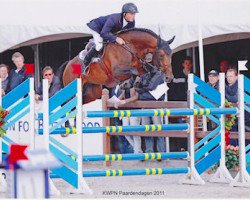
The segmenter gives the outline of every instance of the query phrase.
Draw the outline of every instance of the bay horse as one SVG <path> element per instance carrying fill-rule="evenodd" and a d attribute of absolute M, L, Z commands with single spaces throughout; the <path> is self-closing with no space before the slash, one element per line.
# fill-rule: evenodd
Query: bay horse
<path fill-rule="evenodd" d="M 173 74 L 171 64 L 171 59 L 172 53 L 169 44 L 173 43 L 174 37 L 170 41 L 165 41 L 152 31 L 147 29 L 139 28 L 126 29 L 116 34 L 126 42 L 126 46 L 115 43 L 107 43 L 104 47 L 103 54 L 99 61 L 90 63 L 89 68 L 89 72 L 87 76 L 85 75 L 74 74 L 72 65 L 81 63 L 78 56 L 75 57 L 66 64 L 62 77 L 64 87 L 75 79 L 81 77 L 82 81 L 83 99 L 83 104 L 93 101 L 101 97 L 102 93 L 102 85 L 109 87 L 114 87 L 122 81 L 129 79 L 131 75 L 131 69 L 136 69 L 139 75 L 145 73 L 144 65 L 143 64 L 145 55 L 148 53 L 153 53 L 153 62 L 158 68 L 160 70 L 166 74 L 166 81 L 171 81 L 173 78 Z"/>

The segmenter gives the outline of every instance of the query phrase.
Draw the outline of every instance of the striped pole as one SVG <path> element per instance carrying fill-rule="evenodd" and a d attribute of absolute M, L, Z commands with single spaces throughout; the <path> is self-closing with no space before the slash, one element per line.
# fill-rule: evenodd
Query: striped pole
<path fill-rule="evenodd" d="M 188 158 L 189 154 L 188 152 L 172 152 L 170 153 L 150 153 L 132 154 L 115 154 L 101 155 L 97 155 L 83 156 L 83 162 L 104 161 L 113 161 L 132 160 L 151 160 L 170 159 L 181 159 Z"/>
<path fill-rule="evenodd" d="M 91 118 L 102 117 L 129 117 L 158 116 L 183 116 L 198 115 L 202 115 L 231 114 L 236 114 L 238 109 L 234 108 L 206 108 L 204 109 L 200 108 L 198 109 L 153 109 L 133 110 L 120 110 L 100 111 L 88 111 L 85 113 L 87 117 Z"/>
<path fill-rule="evenodd" d="M 145 169 L 127 170 L 110 170 L 92 171 L 84 171 L 83 173 L 83 177 L 99 177 L 116 176 L 131 176 L 136 175 L 134 176 L 141 175 L 153 175 L 172 174 L 186 174 L 189 172 L 189 168 L 187 167 L 183 168 L 153 168 Z"/>
<path fill-rule="evenodd" d="M 148 125 L 128 126 L 114 126 L 94 127 L 85 127 L 82 129 L 82 133 L 111 133 L 120 132 L 140 132 L 140 131 L 144 132 L 161 131 L 180 130 L 185 130 L 189 129 L 189 124 L 185 123 L 181 123 L 183 124 L 168 124 Z M 74 127 L 67 127 L 65 128 L 58 128 L 56 129 L 52 132 L 49 134 L 75 134 L 76 132 L 76 128 Z M 43 129 L 39 129 L 38 132 L 39 134 L 43 134 Z"/>

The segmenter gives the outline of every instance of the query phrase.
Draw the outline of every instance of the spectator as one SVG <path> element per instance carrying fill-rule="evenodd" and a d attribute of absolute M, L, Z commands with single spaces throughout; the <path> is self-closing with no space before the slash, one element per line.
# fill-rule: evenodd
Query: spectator
<path fill-rule="evenodd" d="M 133 153 L 133 148 L 125 137 L 126 136 L 117 136 L 115 137 L 111 137 L 111 141 L 113 148 L 117 142 L 113 140 L 116 139 L 117 139 L 118 148 L 120 153 L 122 154 L 129 153 Z M 114 96 L 115 95 L 117 97 L 121 96 L 122 92 L 119 85 L 115 86 L 117 87 L 113 87 L 109 93 L 110 94 L 110 98 Z M 123 124 L 119 118 L 111 118 L 111 124 L 115 126 L 119 126 Z"/>
<path fill-rule="evenodd" d="M 183 59 L 182 64 L 182 70 L 175 71 L 175 78 L 174 78 L 172 83 L 170 83 L 169 88 L 169 93 L 168 91 L 169 96 L 169 100 L 178 101 L 187 101 L 188 80 L 188 73 L 189 75 L 192 71 L 193 64 L 192 62 L 192 58 L 188 56 L 187 56 Z M 177 138 L 175 139 L 176 145 L 172 148 L 174 148 L 174 151 L 179 151 L 185 149 L 187 149 L 187 139 L 185 138 Z M 186 121 L 182 118 L 169 118 L 169 122 L 172 123 L 185 123 Z"/>
<path fill-rule="evenodd" d="M 188 84 L 187 82 L 188 78 L 188 74 L 191 73 L 192 65 L 193 67 L 192 58 L 187 56 L 187 57 L 184 58 L 182 64 L 183 69 L 179 74 L 175 74 L 175 78 L 173 80 L 173 84 L 169 87 L 173 87 L 171 89 L 173 92 L 173 100 L 178 101 L 187 101 L 187 94 Z"/>
<path fill-rule="evenodd" d="M 219 88 L 219 73 L 215 70 L 211 70 L 208 74 L 208 84 L 214 88 L 218 90 Z"/>
<path fill-rule="evenodd" d="M 215 70 L 211 70 L 208 74 L 208 84 L 212 87 L 218 90 L 219 90 L 219 75 L 217 71 Z M 209 131 L 214 130 L 215 127 L 216 129 L 217 124 L 210 120 L 209 119 L 208 125 L 208 127 L 207 125 Z"/>
<path fill-rule="evenodd" d="M 12 69 L 9 75 L 9 82 L 7 88 L 7 93 L 12 90 L 24 81 L 33 76 L 30 74 L 26 74 L 24 73 L 26 68 L 25 69 L 24 63 L 24 59 L 23 55 L 19 52 L 15 52 L 12 56 L 12 60 L 14 63 L 16 67 L 16 70 Z"/>
<path fill-rule="evenodd" d="M 236 69 L 232 67 L 230 67 L 227 71 L 226 76 L 228 84 L 227 83 L 225 93 L 227 101 L 234 103 L 238 103 L 238 73 Z M 246 131 L 250 131 L 250 113 L 246 111 L 245 112 L 245 127 Z M 231 139 L 229 143 L 233 145 L 236 146 L 238 145 L 238 140 L 236 139 Z M 231 131 L 236 131 L 238 130 L 237 121 L 237 119 L 234 126 L 233 124 L 233 127 Z"/>
<path fill-rule="evenodd" d="M 161 72 L 152 70 L 151 72 L 146 73 L 142 75 L 139 81 L 135 83 L 135 88 L 136 90 L 139 94 L 139 100 L 149 101 L 153 100 L 154 101 L 164 101 L 165 95 L 164 93 L 159 99 L 155 99 L 155 97 L 151 95 L 152 94 L 148 91 L 156 90 L 157 86 L 163 83 L 164 83 L 164 74 Z M 157 116 L 153 116 L 155 117 L 142 117 L 142 124 L 145 125 L 152 124 L 162 124 L 161 119 L 161 117 Z M 154 152 L 154 138 L 152 137 L 145 137 L 145 141 L 146 153 L 150 153 Z M 156 139 L 157 147 L 157 151 L 160 152 L 165 152 L 166 150 L 165 142 L 163 137 L 157 137 Z M 152 60 L 153 56 L 152 54 L 147 54 L 146 57 L 146 62 L 152 64 Z"/>
<path fill-rule="evenodd" d="M 229 62 L 227 60 L 223 59 L 224 60 L 221 60 L 219 65 L 220 71 L 220 72 L 225 73 L 226 73 L 229 67 Z"/>
<path fill-rule="evenodd" d="M 235 68 L 231 68 L 227 70 L 226 75 L 227 83 L 225 89 L 225 96 L 228 101 L 232 103 L 237 103 L 238 101 L 238 73 L 236 69 Z M 238 146 L 238 139 L 230 139 L 230 144 L 236 146 Z M 236 120 L 234 125 L 233 126 L 231 130 L 233 132 L 238 131 L 237 120 Z"/>
<path fill-rule="evenodd" d="M 8 73 L 8 66 L 4 64 L 0 64 L 0 76 L 2 84 L 1 86 L 2 88 L 1 87 L 2 91 L 2 96 L 5 95 L 9 80 Z"/>
<path fill-rule="evenodd" d="M 119 97 L 120 101 L 121 99 L 120 105 L 121 105 L 138 100 L 138 93 L 136 92 L 134 87 L 130 88 L 130 84 L 128 82 L 131 80 L 128 80 L 121 84 L 120 89 L 122 90 L 122 94 Z M 141 142 L 141 137 L 139 136 L 125 136 L 125 137 L 133 148 L 134 153 L 142 153 Z M 132 126 L 139 125 L 140 123 L 140 118 L 138 117 L 123 117 L 122 120 L 122 125 L 125 126 Z M 118 104 L 116 108 L 119 106 Z"/>
<path fill-rule="evenodd" d="M 53 96 L 56 93 L 62 88 L 60 81 L 60 79 L 56 76 L 54 75 L 53 70 L 50 66 L 46 66 L 43 70 L 43 79 L 48 79 L 49 87 L 49 97 Z M 35 95 L 35 99 L 38 103 L 38 101 L 43 100 L 43 90 L 42 85 L 41 83 Z"/>
<path fill-rule="evenodd" d="M 235 68 L 231 68 L 227 70 L 226 75 L 227 82 L 225 90 L 225 96 L 228 101 L 233 103 L 237 103 L 238 101 L 238 73 L 236 69 Z"/>

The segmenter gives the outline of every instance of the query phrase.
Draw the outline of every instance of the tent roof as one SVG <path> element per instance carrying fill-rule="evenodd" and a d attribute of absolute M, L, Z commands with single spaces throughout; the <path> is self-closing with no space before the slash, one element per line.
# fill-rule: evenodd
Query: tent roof
<path fill-rule="evenodd" d="M 160 29 L 161 37 L 167 40 L 176 34 L 176 39 L 171 45 L 175 51 L 198 45 L 198 25 L 200 22 L 202 29 L 202 35 L 205 39 L 203 44 L 209 44 L 217 42 L 239 39 L 249 38 L 250 30 L 250 1 L 245 0 L 169 0 L 132 0 L 138 7 L 140 13 L 136 17 L 136 26 L 141 27 L 148 28 L 158 33 Z M 0 52 L 13 48 L 50 41 L 80 37 L 86 36 L 90 33 L 86 24 L 90 20 L 97 17 L 120 11 L 122 6 L 128 0 L 34 0 L 1 0 L 0 3 L 1 10 L 0 15 Z"/>

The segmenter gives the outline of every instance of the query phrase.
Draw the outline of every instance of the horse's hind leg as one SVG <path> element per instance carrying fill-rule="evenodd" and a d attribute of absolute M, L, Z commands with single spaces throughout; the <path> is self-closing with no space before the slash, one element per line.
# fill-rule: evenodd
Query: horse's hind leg
<path fill-rule="evenodd" d="M 100 85 L 86 83 L 85 85 L 84 83 L 83 90 L 83 104 L 85 104 L 95 100 L 101 98 L 102 94 L 102 86 Z"/>

